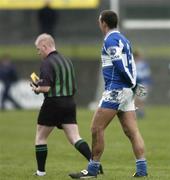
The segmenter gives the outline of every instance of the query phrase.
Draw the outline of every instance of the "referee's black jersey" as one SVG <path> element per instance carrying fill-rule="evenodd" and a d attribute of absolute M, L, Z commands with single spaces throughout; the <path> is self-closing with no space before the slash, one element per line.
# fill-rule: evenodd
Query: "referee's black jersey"
<path fill-rule="evenodd" d="M 53 51 L 42 61 L 40 69 L 40 79 L 39 86 L 49 86 L 51 87 L 48 93 L 44 93 L 44 96 L 47 97 L 54 97 L 67 96 L 71 96 L 75 94 L 76 89 L 75 74 L 74 70 L 73 65 L 70 59 L 66 58 L 56 51 Z"/>

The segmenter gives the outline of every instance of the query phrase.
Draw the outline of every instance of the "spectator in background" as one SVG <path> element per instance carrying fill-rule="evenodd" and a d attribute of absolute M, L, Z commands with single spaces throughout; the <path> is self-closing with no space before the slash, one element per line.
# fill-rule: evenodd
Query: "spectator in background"
<path fill-rule="evenodd" d="M 38 11 L 38 19 L 40 31 L 40 35 L 42 33 L 47 33 L 53 36 L 54 36 L 54 29 L 56 24 L 58 20 L 58 12 L 50 7 L 51 0 L 45 0 L 45 4 L 43 8 Z"/>
<path fill-rule="evenodd" d="M 136 65 L 137 73 L 137 83 L 141 84 L 146 88 L 148 93 L 149 93 L 151 89 L 152 83 L 151 72 L 150 67 L 146 60 L 143 57 L 140 51 L 139 50 L 135 50 L 137 51 L 134 51 L 134 57 Z M 138 108 L 137 110 L 137 114 L 138 118 L 144 118 L 145 115 L 144 106 L 148 96 L 148 94 L 147 95 L 142 97 L 136 96 L 135 103 L 136 107 Z"/>
<path fill-rule="evenodd" d="M 5 55 L 1 58 L 0 63 L 0 79 L 2 82 L 4 86 L 4 88 L 2 92 L 1 104 L 1 108 L 2 110 L 6 109 L 5 104 L 5 103 L 7 100 L 11 102 L 14 106 L 15 108 L 20 109 L 21 107 L 13 98 L 10 94 L 10 90 L 14 82 L 15 83 L 18 79 L 18 77 L 17 72 L 14 65 L 11 63 L 9 55 Z"/>

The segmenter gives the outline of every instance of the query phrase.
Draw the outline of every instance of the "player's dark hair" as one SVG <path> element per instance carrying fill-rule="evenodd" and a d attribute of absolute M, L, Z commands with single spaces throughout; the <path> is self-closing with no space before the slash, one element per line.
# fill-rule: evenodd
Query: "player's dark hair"
<path fill-rule="evenodd" d="M 110 10 L 106 10 L 102 11 L 100 15 L 101 15 L 101 18 L 100 19 L 102 23 L 103 21 L 107 24 L 110 29 L 116 28 L 118 23 L 118 18 L 116 13 Z"/>

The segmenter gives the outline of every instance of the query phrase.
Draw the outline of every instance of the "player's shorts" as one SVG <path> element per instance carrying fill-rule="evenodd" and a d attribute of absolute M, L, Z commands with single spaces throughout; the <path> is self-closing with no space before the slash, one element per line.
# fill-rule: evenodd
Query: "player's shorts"
<path fill-rule="evenodd" d="M 76 105 L 72 96 L 67 96 L 65 97 L 47 97 L 45 98 L 40 110 L 38 118 L 38 124 L 40 125 L 51 126 L 55 126 L 59 128 L 60 129 L 62 129 L 62 124 L 77 124 L 76 117 Z"/>
<path fill-rule="evenodd" d="M 131 88 L 124 88 L 122 89 L 115 89 L 108 91 L 109 90 L 104 91 L 104 92 L 100 101 L 99 106 L 99 107 L 112 109 L 117 110 L 124 111 L 134 111 L 135 109 L 134 98 L 134 94 Z"/>

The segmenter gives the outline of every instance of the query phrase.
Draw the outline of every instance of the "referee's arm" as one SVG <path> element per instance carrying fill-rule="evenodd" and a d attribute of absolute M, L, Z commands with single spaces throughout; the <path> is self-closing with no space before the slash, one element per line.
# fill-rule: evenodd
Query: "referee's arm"
<path fill-rule="evenodd" d="M 32 89 L 35 93 L 39 94 L 37 93 L 48 93 L 53 82 L 53 77 L 52 68 L 50 63 L 48 59 L 47 59 L 43 60 L 43 61 L 40 68 L 40 79 L 37 85 L 38 85 L 36 88 L 36 86 Z"/>
<path fill-rule="evenodd" d="M 33 87 L 32 90 L 36 93 L 46 93 L 50 90 L 50 86 L 39 86 L 37 87 Z"/>

